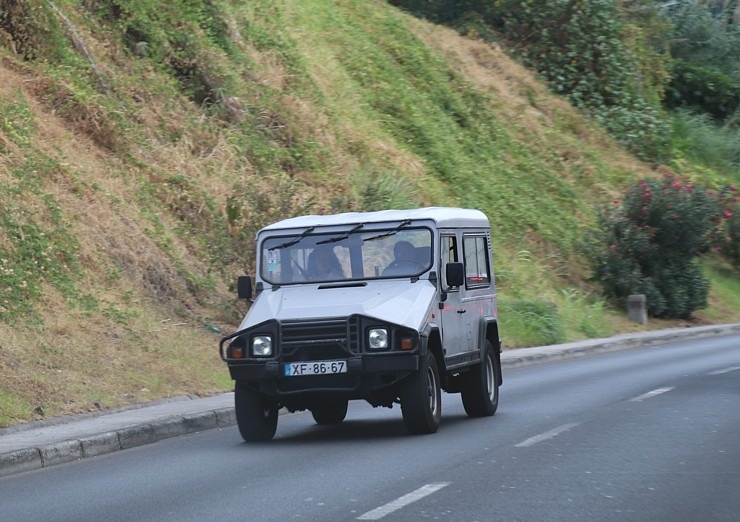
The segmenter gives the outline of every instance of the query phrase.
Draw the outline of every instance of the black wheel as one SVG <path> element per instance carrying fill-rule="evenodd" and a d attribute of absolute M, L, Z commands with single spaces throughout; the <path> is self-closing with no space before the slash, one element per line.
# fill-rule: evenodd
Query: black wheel
<path fill-rule="evenodd" d="M 432 353 L 428 352 L 421 362 L 419 370 L 408 378 L 401 390 L 401 407 L 404 422 L 408 431 L 413 434 L 427 434 L 436 432 L 439 426 L 441 415 L 441 389 L 438 369 L 436 361 Z"/>
<path fill-rule="evenodd" d="M 487 340 L 483 350 L 481 363 L 476 365 L 465 375 L 466 379 L 461 390 L 462 400 L 466 413 L 471 417 L 482 417 L 495 415 L 498 405 L 499 386 L 492 344 Z"/>
<path fill-rule="evenodd" d="M 235 410 L 238 428 L 243 439 L 247 442 L 254 442 L 271 440 L 276 432 L 278 412 L 277 402 L 274 398 L 268 397 L 237 382 L 235 388 Z"/>
<path fill-rule="evenodd" d="M 324 402 L 310 409 L 316 423 L 320 425 L 340 424 L 346 417 L 348 406 L 348 401 L 340 399 L 322 401 Z"/>

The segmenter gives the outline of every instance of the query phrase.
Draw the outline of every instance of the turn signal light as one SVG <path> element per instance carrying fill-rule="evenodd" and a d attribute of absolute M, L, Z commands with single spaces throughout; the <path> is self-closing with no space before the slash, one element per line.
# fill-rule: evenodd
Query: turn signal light
<path fill-rule="evenodd" d="M 240 359 L 244 357 L 244 352 L 242 347 L 235 347 L 231 348 L 231 358 L 236 359 Z"/>
<path fill-rule="evenodd" d="M 409 350 L 413 349 L 413 339 L 409 337 L 405 337 L 407 338 L 401 338 L 400 345 L 401 350 Z"/>

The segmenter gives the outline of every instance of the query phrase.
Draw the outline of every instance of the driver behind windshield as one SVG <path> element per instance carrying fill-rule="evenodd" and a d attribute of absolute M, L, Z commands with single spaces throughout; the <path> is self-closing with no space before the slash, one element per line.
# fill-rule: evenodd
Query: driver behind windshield
<path fill-rule="evenodd" d="M 344 279 L 345 275 L 338 259 L 331 246 L 319 245 L 314 250 L 308 257 L 307 268 L 308 280 L 321 280 Z"/>
<path fill-rule="evenodd" d="M 394 246 L 394 259 L 383 272 L 383 275 L 401 275 L 418 271 L 421 267 L 418 263 L 416 249 L 410 242 L 403 240 L 397 242 Z"/>

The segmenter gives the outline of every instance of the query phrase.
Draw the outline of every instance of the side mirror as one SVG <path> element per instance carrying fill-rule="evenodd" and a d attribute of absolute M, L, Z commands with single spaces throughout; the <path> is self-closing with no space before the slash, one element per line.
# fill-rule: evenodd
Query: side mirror
<path fill-rule="evenodd" d="M 252 285 L 251 276 L 247 275 L 237 277 L 237 295 L 239 298 L 248 299 L 248 300 L 252 298 Z"/>
<path fill-rule="evenodd" d="M 446 282 L 449 287 L 459 287 L 464 284 L 465 278 L 463 263 L 457 262 L 451 262 L 446 264 Z"/>

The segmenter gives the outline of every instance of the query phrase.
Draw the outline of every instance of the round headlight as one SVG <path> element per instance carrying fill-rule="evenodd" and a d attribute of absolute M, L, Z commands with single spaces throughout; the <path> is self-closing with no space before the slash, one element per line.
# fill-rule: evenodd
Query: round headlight
<path fill-rule="evenodd" d="M 272 355 L 272 342 L 270 336 L 255 336 L 252 340 L 252 352 L 253 356 L 260 357 L 266 357 Z"/>
<path fill-rule="evenodd" d="M 388 330 L 384 328 L 374 328 L 369 331 L 368 337 L 368 341 L 370 349 L 387 349 L 389 345 Z"/>

